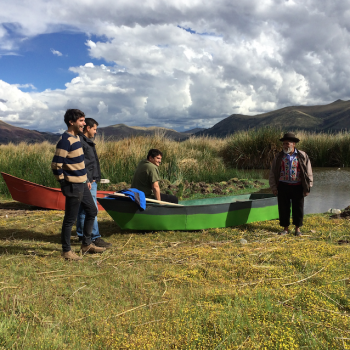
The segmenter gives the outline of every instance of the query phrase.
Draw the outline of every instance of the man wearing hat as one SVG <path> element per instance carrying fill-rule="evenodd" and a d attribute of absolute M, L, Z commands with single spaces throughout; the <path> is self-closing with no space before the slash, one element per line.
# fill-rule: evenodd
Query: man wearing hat
<path fill-rule="evenodd" d="M 295 235 L 300 237 L 301 233 L 300 228 L 303 224 L 304 206 L 304 197 L 308 195 L 313 184 L 313 177 L 311 165 L 309 158 L 306 153 L 295 148 L 296 143 L 300 141 L 293 132 L 288 132 L 279 140 L 283 142 L 283 149 L 274 159 L 270 170 L 269 183 L 272 193 L 278 197 L 278 205 L 280 225 L 284 229 L 278 234 L 284 235 L 289 233 L 290 217 L 290 207 L 292 204 L 292 211 L 293 225 L 295 225 Z"/>

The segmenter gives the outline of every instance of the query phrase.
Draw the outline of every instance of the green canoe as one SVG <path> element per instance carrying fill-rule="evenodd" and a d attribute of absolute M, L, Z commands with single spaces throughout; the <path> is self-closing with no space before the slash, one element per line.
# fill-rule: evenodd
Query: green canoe
<path fill-rule="evenodd" d="M 270 220 L 278 218 L 277 198 L 271 194 L 245 194 L 247 195 L 232 196 L 182 201 L 178 203 L 184 206 L 163 205 L 147 203 L 146 210 L 142 211 L 134 202 L 127 198 L 97 198 L 98 201 L 118 225 L 121 229 L 144 230 L 197 230 L 235 226 L 253 222 Z"/>

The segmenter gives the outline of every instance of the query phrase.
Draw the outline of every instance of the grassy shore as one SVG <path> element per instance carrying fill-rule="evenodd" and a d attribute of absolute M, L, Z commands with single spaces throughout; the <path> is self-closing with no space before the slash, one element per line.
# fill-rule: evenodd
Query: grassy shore
<path fill-rule="evenodd" d="M 278 237 L 279 226 L 276 220 L 223 229 L 216 229 L 194 232 L 122 232 L 104 211 L 99 214 L 99 226 L 103 237 L 114 246 L 102 255 L 87 256 L 80 262 L 66 262 L 60 256 L 60 230 L 64 212 L 35 210 L 15 202 L 0 200 L 0 229 L 1 245 L 0 266 L 2 277 L 0 283 L 0 349 L 235 349 L 350 349 L 350 245 L 337 245 L 339 239 L 349 238 L 350 221 L 342 219 L 331 220 L 326 214 L 306 216 L 302 237 Z M 79 252 L 79 244 L 75 242 L 73 248 Z"/>

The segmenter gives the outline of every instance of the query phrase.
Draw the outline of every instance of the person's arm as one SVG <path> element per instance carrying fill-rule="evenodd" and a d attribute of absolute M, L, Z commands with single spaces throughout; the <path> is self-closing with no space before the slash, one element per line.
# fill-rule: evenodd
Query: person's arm
<path fill-rule="evenodd" d="M 310 181 L 310 189 L 313 185 L 313 174 L 311 164 L 309 157 L 305 154 L 306 165 L 307 171 L 307 175 Z M 304 197 L 308 196 L 309 194 L 309 192 L 305 192 L 304 190 Z"/>
<path fill-rule="evenodd" d="M 89 170 L 90 168 L 91 158 L 90 160 L 89 147 L 87 143 L 86 143 L 82 134 L 80 135 L 79 135 L 81 146 L 83 151 L 84 157 L 85 168 L 87 173 L 87 180 L 86 182 L 89 190 L 91 190 L 92 186 L 93 179 L 93 175 L 91 171 Z"/>
<path fill-rule="evenodd" d="M 310 182 L 310 187 L 314 186 L 313 185 L 313 174 L 310 160 L 308 156 L 306 154 L 306 163 L 307 171 Z"/>
<path fill-rule="evenodd" d="M 64 183 L 63 166 L 65 159 L 67 156 L 70 144 L 67 140 L 61 138 L 58 143 L 56 147 L 56 151 L 51 164 L 51 168 L 55 177 L 57 180 L 61 185 Z"/>
<path fill-rule="evenodd" d="M 158 181 L 155 181 L 157 182 L 152 183 L 152 188 L 155 198 L 160 201 L 161 200 L 160 193 L 160 189 Z"/>

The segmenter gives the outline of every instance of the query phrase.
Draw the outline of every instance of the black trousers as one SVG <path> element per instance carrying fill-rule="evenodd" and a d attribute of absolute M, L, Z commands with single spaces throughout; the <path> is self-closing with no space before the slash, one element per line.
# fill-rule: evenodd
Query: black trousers
<path fill-rule="evenodd" d="M 63 222 L 61 235 L 62 249 L 65 253 L 66 252 L 71 250 L 70 242 L 72 226 L 75 224 L 80 204 L 82 206 L 86 214 L 84 224 L 82 245 L 87 245 L 91 244 L 91 234 L 95 218 L 97 215 L 97 209 L 90 191 L 86 183 L 77 183 L 65 182 L 61 187 L 62 192 L 66 198 L 65 209 L 65 214 Z"/>
<path fill-rule="evenodd" d="M 176 196 L 164 194 L 160 194 L 161 198 L 161 202 L 162 201 L 178 204 L 178 198 Z"/>
<path fill-rule="evenodd" d="M 279 214 L 280 226 L 285 227 L 290 226 L 290 209 L 292 205 L 292 211 L 293 225 L 300 227 L 303 225 L 304 207 L 304 197 L 302 185 L 290 185 L 279 181 L 278 188 L 278 206 Z"/>

